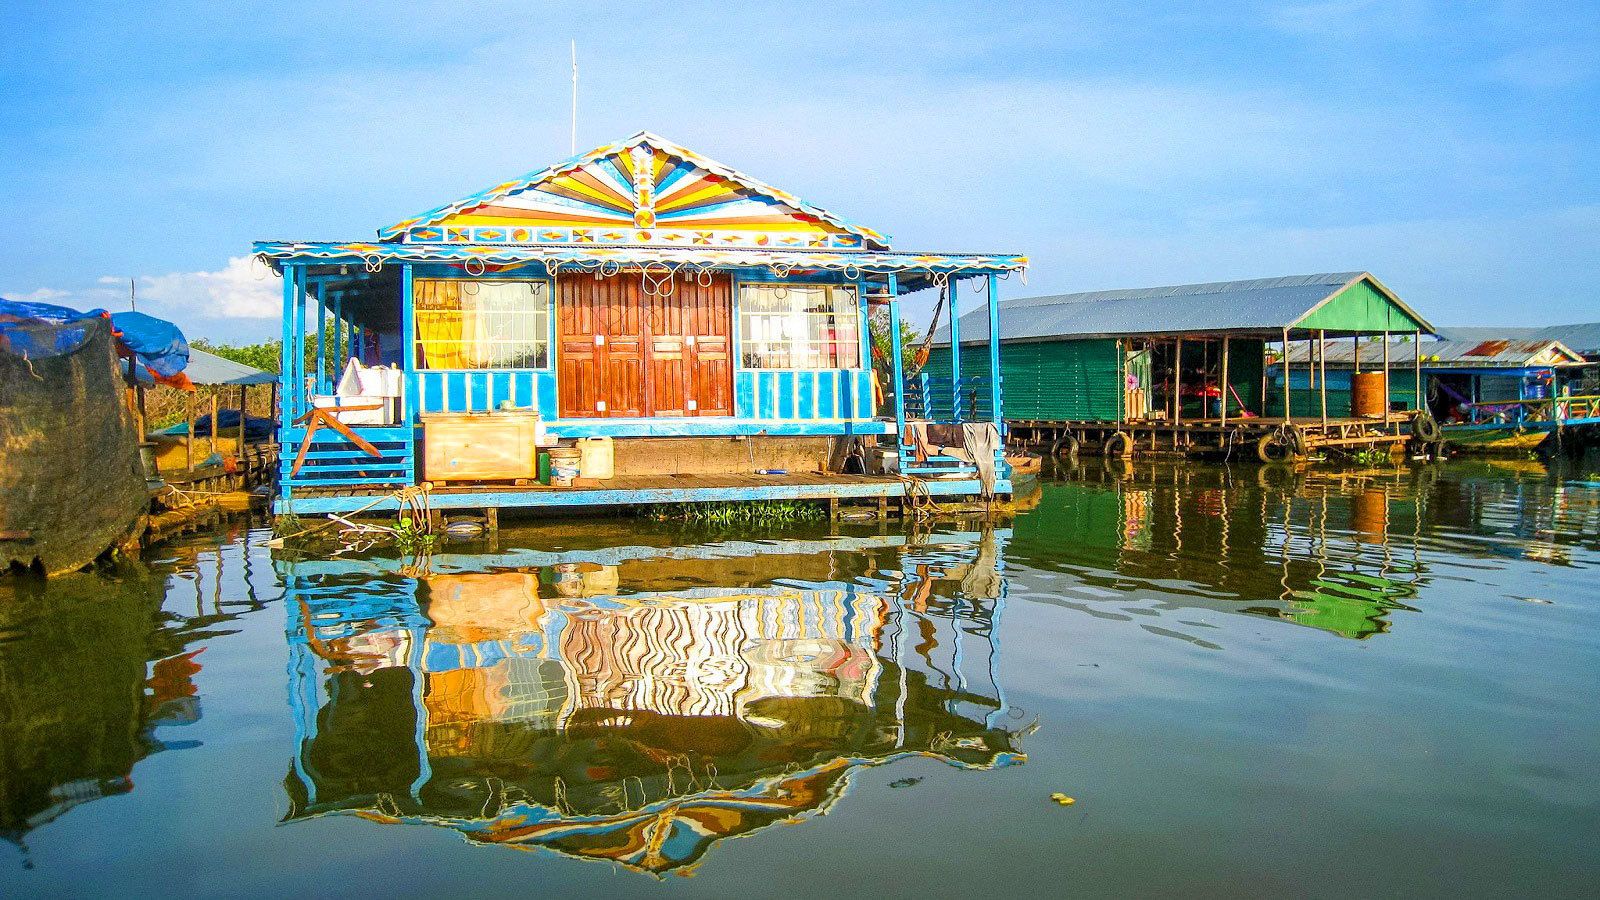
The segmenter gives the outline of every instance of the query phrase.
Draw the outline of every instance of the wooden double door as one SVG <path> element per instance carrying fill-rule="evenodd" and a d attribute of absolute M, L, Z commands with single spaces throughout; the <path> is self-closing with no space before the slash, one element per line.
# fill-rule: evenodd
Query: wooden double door
<path fill-rule="evenodd" d="M 561 417 L 732 416 L 732 285 L 729 276 L 715 276 L 708 285 L 693 277 L 673 279 L 670 292 L 648 294 L 637 272 L 599 278 L 584 274 L 559 278 L 557 285 L 558 378 Z"/>

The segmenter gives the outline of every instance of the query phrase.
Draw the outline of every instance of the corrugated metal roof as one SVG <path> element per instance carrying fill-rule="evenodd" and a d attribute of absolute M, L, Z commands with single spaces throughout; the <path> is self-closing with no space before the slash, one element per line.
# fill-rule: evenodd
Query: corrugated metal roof
<path fill-rule="evenodd" d="M 1536 339 L 1559 342 L 1572 351 L 1587 357 L 1600 356 L 1600 322 L 1545 326 L 1449 326 L 1438 329 L 1439 336 L 1449 340 Z"/>
<path fill-rule="evenodd" d="M 1372 277 L 1367 272 L 1347 272 L 1080 293 L 1015 299 L 1000 303 L 1001 340 L 1007 341 L 1145 334 L 1166 334 L 1253 330 L 1265 333 L 1293 326 L 1324 302 L 1358 280 Z M 960 317 L 962 343 L 988 340 L 987 311 L 979 308 Z M 949 329 L 947 325 L 936 332 L 935 343 L 949 344 Z M 1425 321 L 1396 298 L 1395 302 L 1419 321 Z"/>
<path fill-rule="evenodd" d="M 1420 347 L 1424 366 L 1504 368 L 1519 368 L 1548 364 L 1534 361 L 1551 348 L 1569 364 L 1582 363 L 1581 357 L 1557 341 L 1538 339 L 1515 339 L 1492 338 L 1485 340 L 1450 340 L 1414 342 L 1390 342 L 1389 359 L 1392 366 L 1411 366 Z M 1349 366 L 1355 355 L 1354 343 L 1347 339 L 1327 341 L 1327 364 Z M 1382 365 L 1384 349 L 1381 342 L 1361 341 L 1361 359 L 1363 365 Z M 1308 342 L 1294 341 L 1289 354 L 1291 364 L 1304 364 L 1310 359 Z"/>
<path fill-rule="evenodd" d="M 246 385 L 269 384 L 278 381 L 277 375 L 213 354 L 192 346 L 189 349 L 189 362 L 183 371 L 195 385 Z M 139 380 L 146 384 L 152 384 L 149 374 L 141 369 L 137 372 Z"/>

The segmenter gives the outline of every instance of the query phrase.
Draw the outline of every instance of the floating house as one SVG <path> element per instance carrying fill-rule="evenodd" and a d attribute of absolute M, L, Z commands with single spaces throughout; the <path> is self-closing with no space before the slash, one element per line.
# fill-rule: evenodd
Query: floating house
<path fill-rule="evenodd" d="M 1600 391 L 1585 389 L 1584 376 L 1594 367 L 1583 356 L 1553 337 L 1488 337 L 1489 329 L 1461 329 L 1462 338 L 1395 344 L 1389 351 L 1392 364 L 1420 367 L 1426 407 L 1455 443 L 1478 445 L 1485 449 L 1526 449 L 1536 444 L 1544 432 L 1560 424 L 1600 424 Z M 1351 373 L 1359 367 L 1369 369 L 1379 364 L 1386 348 L 1370 342 L 1329 346 L 1325 365 L 1330 390 L 1348 394 Z M 1290 353 L 1290 367 L 1310 362 L 1305 348 L 1296 346 Z"/>
<path fill-rule="evenodd" d="M 435 508 L 549 507 L 727 500 L 905 497 L 905 477 L 940 476 L 915 489 L 933 496 L 976 495 L 983 489 L 974 460 L 931 460 L 900 443 L 909 421 L 896 351 L 875 374 L 867 318 L 880 307 L 897 345 L 899 296 L 925 288 L 981 297 L 985 317 L 996 315 L 999 277 L 1027 266 L 1021 255 L 892 250 L 888 237 L 652 134 L 643 132 L 381 229 L 375 242 L 257 242 L 253 252 L 284 277 L 284 338 L 279 511 L 305 513 L 395 508 L 394 490 L 427 481 Z M 940 400 L 915 412 L 943 425 L 995 420 L 1000 406 L 997 343 L 978 355 L 990 374 L 947 379 Z M 614 476 L 562 490 L 535 484 L 536 445 L 610 438 Z M 842 476 L 840 458 L 872 443 L 887 445 L 900 473 Z M 981 394 L 982 406 L 960 402 L 963 391 Z M 349 360 L 393 374 L 354 371 Z M 1010 492 L 1002 475 L 993 492 Z"/>
<path fill-rule="evenodd" d="M 1319 367 L 1293 372 L 1285 390 L 1279 361 L 1284 347 L 1324 347 L 1368 339 L 1431 334 L 1432 326 L 1368 272 L 1336 273 L 1011 299 L 1001 305 L 999 326 L 1006 389 L 1004 414 L 1014 440 L 1069 449 L 1082 445 L 1123 456 L 1136 452 L 1253 452 L 1268 460 L 1303 454 L 1316 447 L 1397 444 L 1409 440 L 1416 405 L 1401 392 L 1386 404 L 1381 386 L 1371 407 L 1357 410 L 1329 395 Z M 951 364 L 950 353 L 964 344 L 982 346 L 992 336 L 989 320 L 969 312 L 937 335 L 929 366 L 938 369 Z M 958 360 L 964 375 L 977 374 Z M 1391 391 L 1409 379 L 1395 379 Z"/>

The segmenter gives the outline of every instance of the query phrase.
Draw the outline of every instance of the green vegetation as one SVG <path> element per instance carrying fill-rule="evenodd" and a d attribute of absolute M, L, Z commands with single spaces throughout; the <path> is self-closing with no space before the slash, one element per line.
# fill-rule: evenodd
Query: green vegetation
<path fill-rule="evenodd" d="M 251 344 L 236 344 L 214 341 L 202 337 L 191 339 L 189 343 L 193 347 L 236 362 L 269 372 L 278 373 L 281 369 L 282 340 L 277 339 Z M 325 358 L 328 358 L 329 374 L 338 374 L 332 370 L 335 363 L 331 360 L 334 337 L 333 328 L 330 324 L 324 331 Z M 305 365 L 307 371 L 315 370 L 315 336 L 311 335 L 306 342 Z"/>
<path fill-rule="evenodd" d="M 749 524 L 781 524 L 821 520 L 827 517 L 826 509 L 821 503 L 800 501 L 749 501 L 735 502 L 669 504 L 652 504 L 640 508 L 641 514 L 654 521 L 668 521 L 716 525 Z"/>
<path fill-rule="evenodd" d="M 869 319 L 869 332 L 875 357 L 890 361 L 892 348 L 892 337 L 889 327 L 889 318 L 887 308 L 879 307 L 872 310 Z M 922 337 L 914 325 L 902 319 L 900 325 L 902 352 L 902 368 L 908 372 L 912 370 L 917 348 Z"/>
<path fill-rule="evenodd" d="M 1393 459 L 1391 452 L 1387 447 L 1371 446 L 1361 448 L 1351 454 L 1351 459 L 1358 463 L 1366 465 L 1383 465 L 1392 463 Z"/>
<path fill-rule="evenodd" d="M 432 554 L 439 536 L 427 530 L 425 523 L 403 514 L 399 519 L 397 527 L 392 530 L 397 549 L 410 556 L 425 556 Z"/>

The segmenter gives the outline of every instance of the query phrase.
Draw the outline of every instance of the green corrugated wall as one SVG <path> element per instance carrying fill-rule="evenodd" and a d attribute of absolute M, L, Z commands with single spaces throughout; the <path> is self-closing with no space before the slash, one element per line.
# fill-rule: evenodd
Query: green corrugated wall
<path fill-rule="evenodd" d="M 1075 421 L 1117 421 L 1121 389 L 1117 340 L 1108 338 L 1034 343 L 1006 343 L 1001 348 L 1004 417 L 1009 420 Z M 1263 341 L 1250 338 L 1234 338 L 1230 343 L 1229 380 L 1246 408 L 1259 414 Z M 963 345 L 962 377 L 989 375 L 987 347 Z M 924 371 L 935 376 L 949 375 L 949 348 L 935 348 Z M 1184 351 L 1185 366 L 1201 366 L 1201 345 L 1187 341 Z M 1184 416 L 1193 417 L 1201 415 L 1198 399 L 1187 400 Z M 1210 348 L 1209 366 L 1214 372 L 1218 367 L 1219 341 Z M 1238 411 L 1238 403 L 1230 399 L 1230 415 Z"/>
<path fill-rule="evenodd" d="M 1001 347 L 1003 411 L 1006 420 L 1116 420 L 1120 393 L 1116 342 L 1110 338 L 1059 342 L 1006 344 Z M 988 376 L 987 347 L 962 346 L 962 376 Z M 949 348 L 935 348 L 925 371 L 940 376 L 949 372 Z"/>

